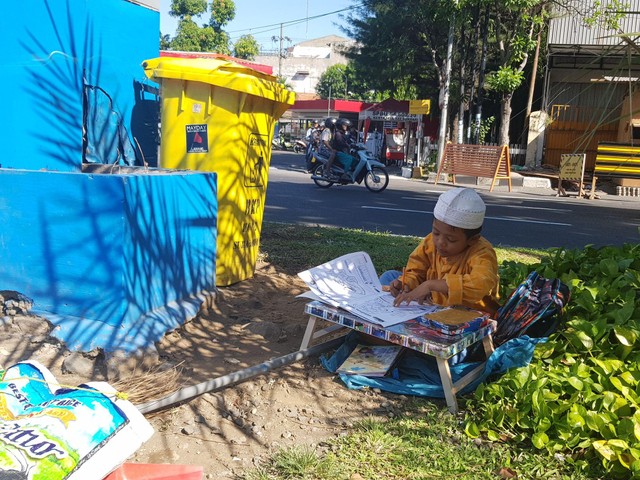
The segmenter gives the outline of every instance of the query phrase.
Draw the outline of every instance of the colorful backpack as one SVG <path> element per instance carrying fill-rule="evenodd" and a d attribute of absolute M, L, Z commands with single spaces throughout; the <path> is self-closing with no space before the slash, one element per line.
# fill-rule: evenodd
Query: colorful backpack
<path fill-rule="evenodd" d="M 516 288 L 507 301 L 497 312 L 497 329 L 493 336 L 493 341 L 496 346 L 503 344 L 508 340 L 525 334 L 531 337 L 546 337 L 556 330 L 560 321 L 560 314 L 570 298 L 570 289 L 558 279 L 547 279 L 540 276 L 534 270 L 525 281 Z"/>

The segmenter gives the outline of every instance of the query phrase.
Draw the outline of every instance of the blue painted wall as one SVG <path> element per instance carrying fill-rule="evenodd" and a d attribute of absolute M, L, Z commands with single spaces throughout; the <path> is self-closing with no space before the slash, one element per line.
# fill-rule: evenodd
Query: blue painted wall
<path fill-rule="evenodd" d="M 0 243 L 3 247 L 0 264 L 1 288 L 16 290 L 34 299 L 34 309 L 60 327 L 56 334 L 75 350 L 90 350 L 94 348 L 133 350 L 152 345 L 168 330 L 175 328 L 198 311 L 203 293 L 215 290 L 215 271 L 217 206 L 216 173 L 163 171 L 159 174 L 104 174 L 62 173 L 0 169 Z"/>
<path fill-rule="evenodd" d="M 155 164 L 158 98 L 148 88 L 141 61 L 159 56 L 159 12 L 125 0 L 28 0 L 21 2 L 2 2 L 0 9 L 0 88 L 2 93 L 0 131 L 0 289 L 16 290 L 34 299 L 34 309 L 59 327 L 53 332 L 73 350 L 135 350 L 152 346 L 166 332 L 197 313 L 205 294 L 215 290 L 217 219 L 217 177 L 214 173 L 163 171 L 137 169 L 127 174 L 81 174 L 83 158 L 92 163 L 112 163 L 122 160 L 123 139 L 141 146 L 148 164 Z M 83 126 L 89 126 L 89 142 L 83 140 Z"/>
<path fill-rule="evenodd" d="M 0 44 L 4 48 L 0 60 L 0 91 L 3 96 L 0 106 L 2 118 L 0 167 L 38 170 L 79 171 L 82 162 L 83 76 L 88 84 L 98 87 L 113 100 L 114 111 L 112 123 L 119 114 L 131 142 L 135 135 L 151 165 L 156 153 L 151 137 L 156 133 L 157 119 L 149 118 L 156 105 L 154 97 L 140 88 L 148 82 L 139 64 L 145 59 L 159 56 L 159 12 L 124 0 L 28 0 L 19 2 L 7 1 L 0 6 Z M 118 140 L 116 130 L 106 132 L 100 140 L 102 152 L 113 152 Z"/>

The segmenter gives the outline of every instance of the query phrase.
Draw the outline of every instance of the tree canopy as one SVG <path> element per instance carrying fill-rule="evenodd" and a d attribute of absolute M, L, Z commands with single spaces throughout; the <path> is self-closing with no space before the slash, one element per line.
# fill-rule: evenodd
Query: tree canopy
<path fill-rule="evenodd" d="M 249 60 L 254 60 L 259 52 L 259 45 L 255 38 L 251 35 L 242 35 L 235 43 L 233 49 L 233 55 L 238 58 Z"/>
<path fill-rule="evenodd" d="M 522 83 L 529 53 L 535 46 L 534 36 L 544 24 L 545 0 L 506 0 L 498 4 L 484 0 L 460 0 L 456 2 L 442 2 L 435 0 L 423 0 L 416 2 L 406 2 L 402 0 L 364 0 L 361 5 L 349 18 L 348 34 L 357 41 L 358 46 L 349 53 L 355 71 L 365 73 L 374 89 L 391 91 L 396 98 L 407 99 L 438 97 L 442 109 L 445 95 L 450 96 L 458 107 L 457 120 L 466 117 L 470 123 L 473 106 L 481 107 L 483 90 L 490 89 L 502 103 L 499 141 L 508 142 L 510 104 L 513 93 Z M 451 69 L 447 69 L 447 48 L 451 26 L 453 43 Z"/>
<path fill-rule="evenodd" d="M 178 25 L 175 36 L 169 39 L 165 36 L 161 36 L 162 40 L 161 45 L 172 50 L 212 52 L 227 54 L 231 54 L 230 37 L 222 28 L 235 18 L 235 4 L 233 0 L 212 0 L 209 4 L 208 0 L 172 0 L 169 14 L 179 19 Z M 209 21 L 201 25 L 196 22 L 210 10 Z"/>

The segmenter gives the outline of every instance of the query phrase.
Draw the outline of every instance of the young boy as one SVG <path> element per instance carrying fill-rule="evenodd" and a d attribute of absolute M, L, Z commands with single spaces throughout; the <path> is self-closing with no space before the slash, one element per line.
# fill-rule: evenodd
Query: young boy
<path fill-rule="evenodd" d="M 493 314 L 499 306 L 497 302 L 499 280 L 496 254 L 491 244 L 480 235 L 486 208 L 484 202 L 473 189 L 463 188 L 454 188 L 440 195 L 434 210 L 434 219 L 431 233 L 424 238 L 409 258 L 403 275 L 389 282 L 393 275 L 386 271 L 381 277 L 381 282 L 389 284 L 390 291 L 395 298 L 394 305 L 415 301 L 421 304 L 427 301 L 444 306 L 461 305 Z"/>

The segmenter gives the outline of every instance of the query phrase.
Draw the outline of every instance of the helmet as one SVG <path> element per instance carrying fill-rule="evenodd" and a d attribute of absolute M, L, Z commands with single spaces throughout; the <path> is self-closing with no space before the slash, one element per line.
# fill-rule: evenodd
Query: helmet
<path fill-rule="evenodd" d="M 346 125 L 348 129 L 349 128 L 351 127 L 351 121 L 345 118 L 339 118 L 336 123 L 337 127 L 341 127 Z"/>
<path fill-rule="evenodd" d="M 328 117 L 324 122 L 325 127 L 332 129 L 335 128 L 336 123 L 338 120 L 334 117 Z"/>

